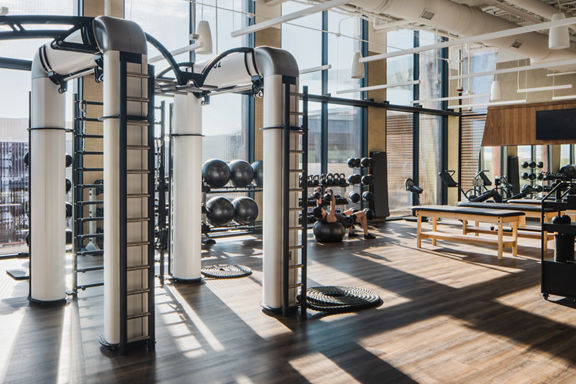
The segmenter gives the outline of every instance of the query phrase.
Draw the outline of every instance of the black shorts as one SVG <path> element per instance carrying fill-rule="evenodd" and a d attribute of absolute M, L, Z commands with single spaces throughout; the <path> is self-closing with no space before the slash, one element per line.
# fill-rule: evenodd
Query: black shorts
<path fill-rule="evenodd" d="M 336 217 L 337 221 L 341 223 L 345 228 L 349 228 L 353 226 L 355 224 L 356 220 L 356 216 L 353 214 L 349 216 L 343 215 L 345 214 L 336 213 Z"/>

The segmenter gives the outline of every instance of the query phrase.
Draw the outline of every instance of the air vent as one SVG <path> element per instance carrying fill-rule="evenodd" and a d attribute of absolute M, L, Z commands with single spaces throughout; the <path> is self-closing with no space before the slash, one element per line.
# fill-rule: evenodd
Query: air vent
<path fill-rule="evenodd" d="M 427 9 L 424 9 L 419 17 L 427 20 L 431 20 L 435 15 L 436 14 L 432 11 Z"/>
<path fill-rule="evenodd" d="M 512 48 L 516 48 L 517 49 L 521 47 L 522 44 L 523 43 L 517 40 L 515 40 L 511 45 Z"/>

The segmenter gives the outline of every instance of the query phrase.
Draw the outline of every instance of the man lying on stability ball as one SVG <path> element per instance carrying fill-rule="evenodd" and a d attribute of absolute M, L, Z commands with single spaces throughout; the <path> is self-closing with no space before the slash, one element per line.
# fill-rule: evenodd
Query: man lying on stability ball
<path fill-rule="evenodd" d="M 322 190 L 320 186 L 315 189 L 315 195 L 318 196 L 317 201 L 317 206 L 313 209 L 313 215 L 320 221 L 324 221 L 328 223 L 336 222 L 340 222 L 344 227 L 348 229 L 348 238 L 358 236 L 354 231 L 354 224 L 359 223 L 363 229 L 365 239 L 375 239 L 375 236 L 369 233 L 367 224 L 366 209 L 362 211 L 351 209 L 346 210 L 342 213 L 336 213 L 336 201 L 332 189 L 327 189 L 326 193 L 330 195 L 330 208 L 328 212 L 324 209 L 324 202 L 321 194 Z"/>

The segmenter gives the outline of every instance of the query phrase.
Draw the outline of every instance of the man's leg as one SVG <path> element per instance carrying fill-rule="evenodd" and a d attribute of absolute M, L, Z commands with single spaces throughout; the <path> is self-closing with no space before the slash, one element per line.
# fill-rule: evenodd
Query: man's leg
<path fill-rule="evenodd" d="M 355 213 L 356 218 L 356 222 L 361 224 L 362 228 L 364 232 L 364 237 L 367 239 L 371 239 L 376 238 L 368 232 L 367 219 L 366 215 L 364 211 L 359 211 Z"/>

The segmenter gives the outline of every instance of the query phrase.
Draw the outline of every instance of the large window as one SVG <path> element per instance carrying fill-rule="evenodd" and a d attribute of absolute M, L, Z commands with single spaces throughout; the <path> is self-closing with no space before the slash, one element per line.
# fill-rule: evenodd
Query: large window
<path fill-rule="evenodd" d="M 28 168 L 23 165 L 23 156 L 28 150 L 29 95 L 31 80 L 31 72 L 0 69 L 0 105 L 4 106 L 0 111 L 0 162 L 1 166 L 0 201 L 0 242 L 3 246 L 2 252 L 20 251 L 10 246 L 21 247 L 28 228 L 28 219 L 24 212 L 23 203 L 27 200 L 28 178 Z M 11 15 L 73 15 L 75 0 L 56 0 L 48 2 L 13 0 L 4 0 L 1 5 L 8 7 Z M 5 57 L 32 60 L 37 49 L 50 40 L 44 39 L 4 41 L 0 45 L 0 57 Z M 66 124 L 69 129 L 72 125 L 72 90 L 67 93 L 66 116 Z M 67 150 L 70 151 L 70 139 L 67 143 Z"/>
<path fill-rule="evenodd" d="M 361 112 L 360 108 L 344 106 L 329 105 L 328 110 L 328 172 L 335 173 L 350 173 L 350 169 L 347 165 L 347 159 L 351 157 L 361 157 L 362 153 L 361 148 L 361 135 L 360 131 L 361 123 Z"/>
<path fill-rule="evenodd" d="M 340 12 L 328 11 L 328 31 L 333 33 L 328 33 L 328 62 L 332 67 L 328 72 L 328 92 L 334 96 L 338 96 L 337 91 L 347 90 L 359 88 L 361 83 L 359 79 L 351 79 L 352 63 L 352 59 L 355 52 L 360 52 L 361 44 L 359 40 L 361 23 L 359 18 L 341 14 Z M 342 94 L 347 98 L 360 98 L 360 92 Z"/>
<path fill-rule="evenodd" d="M 408 178 L 412 178 L 413 170 L 413 115 L 410 113 L 387 111 L 387 130 L 386 145 L 388 172 L 388 183 L 389 205 L 391 212 L 406 211 L 413 204 L 411 194 L 406 191 L 404 182 Z"/>
<path fill-rule="evenodd" d="M 293 55 L 297 62 L 300 70 L 314 68 L 322 65 L 322 14 L 318 13 L 306 17 L 300 18 L 290 23 L 286 23 L 282 25 L 282 48 L 288 51 Z M 300 75 L 300 86 L 308 85 L 310 93 L 317 94 L 322 94 L 322 71 L 317 71 L 311 73 Z M 284 14 L 294 12 L 298 10 L 306 8 L 308 6 L 290 1 L 282 3 L 282 11 Z"/>

